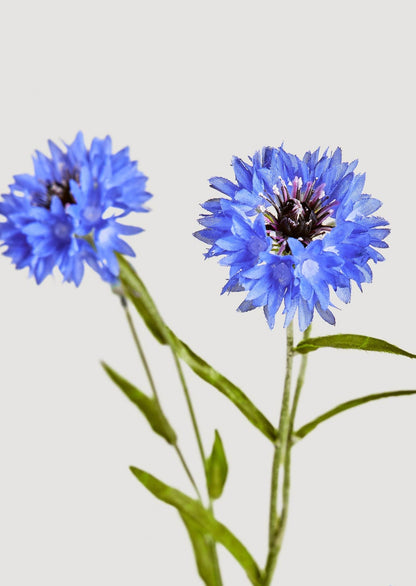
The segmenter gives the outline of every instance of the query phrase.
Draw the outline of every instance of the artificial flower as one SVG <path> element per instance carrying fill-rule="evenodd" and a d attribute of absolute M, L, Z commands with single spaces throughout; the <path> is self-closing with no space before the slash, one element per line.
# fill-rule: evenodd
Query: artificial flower
<path fill-rule="evenodd" d="M 369 263 L 385 260 L 378 249 L 387 248 L 384 240 L 389 232 L 388 221 L 373 215 L 381 205 L 380 201 L 363 192 L 365 175 L 354 172 L 358 162 L 344 163 L 339 147 L 332 155 L 319 150 L 308 152 L 301 158 L 287 152 L 282 148 L 265 147 L 247 162 L 235 157 L 233 163 L 235 182 L 219 177 L 210 179 L 210 187 L 223 194 L 202 204 L 205 213 L 198 219 L 203 228 L 195 233 L 196 237 L 210 245 L 205 257 L 222 256 L 220 263 L 229 267 L 229 279 L 222 291 L 246 291 L 247 295 L 238 309 L 244 312 L 262 306 L 270 328 L 274 327 L 276 314 L 282 306 L 286 327 L 297 312 L 300 330 L 304 331 L 312 321 L 315 310 L 327 323 L 334 324 L 332 290 L 342 302 L 349 302 L 351 297 L 351 282 L 355 281 L 361 290 L 363 282 L 372 282 L 372 273 Z"/>
<path fill-rule="evenodd" d="M 106 281 L 113 283 L 117 281 L 118 271 L 117 253 L 134 256 L 134 250 L 120 237 L 140 232 L 141 228 L 124 224 L 119 221 L 131 212 L 146 212 L 145 202 L 152 196 L 145 190 L 146 178 L 139 170 L 136 162 L 130 160 L 128 148 L 112 154 L 112 142 L 109 136 L 103 139 L 94 138 L 88 150 L 85 145 L 83 134 L 79 132 L 74 141 L 63 150 L 49 140 L 50 158 L 37 150 L 33 160 L 35 173 L 16 175 L 8 193 L 0 201 L 0 213 L 6 220 L 0 223 L 0 240 L 6 247 L 4 254 L 10 257 L 18 269 L 27 267 L 39 284 L 58 267 L 65 281 L 73 282 L 78 286 L 83 278 L 85 262 L 92 267 Z"/>

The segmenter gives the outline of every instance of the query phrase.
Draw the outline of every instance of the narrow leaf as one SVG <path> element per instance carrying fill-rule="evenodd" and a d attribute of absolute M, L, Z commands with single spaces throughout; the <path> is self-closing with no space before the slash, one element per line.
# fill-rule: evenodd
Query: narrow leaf
<path fill-rule="evenodd" d="M 368 395 L 360 398 L 351 400 L 341 404 L 301 427 L 294 435 L 294 439 L 302 439 L 317 427 L 321 423 L 329 419 L 342 412 L 372 401 L 386 398 L 411 395 L 416 394 L 416 390 L 400 390 L 398 391 L 394 391 Z"/>
<path fill-rule="evenodd" d="M 263 414 L 241 390 L 241 389 L 224 376 L 217 371 L 203 359 L 191 350 L 185 343 L 180 340 L 169 329 L 172 348 L 180 358 L 184 360 L 193 371 L 201 378 L 213 386 L 233 402 L 236 407 L 245 415 L 247 419 L 267 437 L 273 441 L 276 439 L 276 431 L 271 423 Z"/>
<path fill-rule="evenodd" d="M 175 431 L 173 430 L 156 400 L 147 396 L 109 366 L 102 361 L 102 366 L 108 375 L 113 381 L 123 392 L 139 409 L 144 415 L 155 432 L 166 440 L 169 444 L 176 444 L 177 438 Z"/>
<path fill-rule="evenodd" d="M 214 442 L 211 454 L 207 461 L 207 476 L 208 490 L 209 494 L 212 499 L 217 499 L 222 495 L 228 472 L 228 465 L 222 441 L 218 431 L 216 429 Z"/>
<path fill-rule="evenodd" d="M 366 336 L 351 334 L 340 334 L 307 339 L 300 342 L 295 349 L 296 352 L 303 354 L 314 351 L 320 348 L 327 348 L 350 349 L 390 353 L 405 356 L 411 358 L 416 358 L 416 355 L 408 352 L 383 340 Z"/>
<path fill-rule="evenodd" d="M 256 563 L 251 555 L 242 543 L 221 523 L 216 520 L 211 513 L 203 507 L 201 503 L 189 497 L 180 491 L 167 485 L 148 473 L 134 467 L 129 468 L 139 481 L 157 498 L 178 509 L 181 514 L 185 514 L 200 530 L 205 535 L 209 535 L 216 541 L 222 544 L 234 557 L 246 572 L 249 579 L 254 586 L 260 586 L 261 582 L 261 573 Z"/>
<path fill-rule="evenodd" d="M 117 255 L 119 263 L 120 271 L 119 277 L 125 291 L 125 293 L 133 304 L 148 328 L 157 340 L 162 344 L 167 344 L 168 342 L 166 335 L 166 326 L 161 317 L 155 305 L 143 283 L 128 261 L 121 255 Z"/>
<path fill-rule="evenodd" d="M 162 319 L 153 301 L 143 283 L 129 263 L 119 255 L 120 277 L 125 293 L 129 298 L 151 332 L 161 344 L 169 344 L 176 355 L 186 362 L 191 369 L 201 378 L 213 386 L 228 398 L 246 417 L 250 422 L 272 441 L 276 440 L 276 430 L 270 422 L 243 392 L 240 388 L 218 372 L 194 352 L 168 328 Z"/>
<path fill-rule="evenodd" d="M 195 557 L 199 575 L 207 586 L 221 586 L 221 583 L 217 580 L 217 575 L 215 570 L 216 562 L 214 550 L 215 544 L 212 539 L 201 531 L 197 524 L 193 522 L 191 518 L 184 513 L 179 513 L 184 523 L 189 535 L 192 545 Z"/>

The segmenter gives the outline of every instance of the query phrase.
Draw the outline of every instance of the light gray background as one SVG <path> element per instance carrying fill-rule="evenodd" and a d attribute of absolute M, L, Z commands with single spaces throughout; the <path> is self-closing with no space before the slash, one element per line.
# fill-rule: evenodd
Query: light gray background
<path fill-rule="evenodd" d="M 30 172 L 33 149 L 46 150 L 46 139 L 71 141 L 80 128 L 88 140 L 111 133 L 116 149 L 128 145 L 149 179 L 152 213 L 135 219 L 147 232 L 130 240 L 138 253 L 134 264 L 152 292 L 166 320 L 192 347 L 237 383 L 272 420 L 277 421 L 284 355 L 281 319 L 271 333 L 260 311 L 245 315 L 235 313 L 239 295 L 218 296 L 227 273 L 213 261 L 203 262 L 203 245 L 193 238 L 200 203 L 211 196 L 206 179 L 213 175 L 233 176 L 229 163 L 233 154 L 246 157 L 265 144 L 280 145 L 299 154 L 316 146 L 342 147 L 345 160 L 360 159 L 359 171 L 367 171 L 367 191 L 385 202 L 382 211 L 393 227 L 386 262 L 376 266 L 374 282 L 337 313 L 337 329 L 315 320 L 315 334 L 351 332 L 382 337 L 416 352 L 415 261 L 414 134 L 414 35 L 411 2 L 333 1 L 242 1 L 67 2 L 41 0 L 4 2 L 0 19 L 1 91 L 0 126 L 0 182 L 3 193 L 15 173 Z M 40 287 L 2 257 L 0 261 L 1 296 L 0 489 L 0 583 L 5 586 L 125 586 L 199 583 L 187 538 L 175 511 L 152 498 L 127 471 L 130 464 L 142 467 L 185 491 L 191 491 L 172 450 L 151 432 L 142 418 L 100 370 L 99 359 L 105 359 L 147 390 L 118 302 L 91 271 L 78 290 L 51 277 Z M 415 586 L 416 574 L 414 558 L 416 515 L 415 492 L 416 399 L 403 398 L 360 408 L 324 425 L 295 449 L 293 461 L 293 487 L 289 525 L 275 581 L 283 586 Z M 263 563 L 265 557 L 271 447 L 221 395 L 188 374 L 207 450 L 217 426 L 221 431 L 230 463 L 229 483 L 216 511 Z M 310 370 L 298 416 L 299 424 L 344 400 L 371 392 L 415 387 L 415 366 L 404 358 L 324 351 L 311 356 Z M 143 334 L 166 411 L 178 429 L 184 452 L 201 480 L 201 471 L 185 407 L 169 354 Z M 247 579 L 227 553 L 220 551 L 226 586 L 246 585 Z"/>

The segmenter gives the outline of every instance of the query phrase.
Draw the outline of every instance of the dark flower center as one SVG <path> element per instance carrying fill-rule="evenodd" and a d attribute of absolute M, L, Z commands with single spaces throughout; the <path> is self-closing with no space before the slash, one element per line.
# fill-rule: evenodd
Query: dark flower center
<path fill-rule="evenodd" d="M 68 204 L 75 204 L 76 201 L 70 190 L 69 181 L 64 180 L 61 182 L 55 182 L 47 184 L 47 200 L 44 205 L 44 207 L 50 208 L 52 197 L 57 196 L 61 201 L 64 206 Z"/>
<path fill-rule="evenodd" d="M 317 220 L 315 214 L 308 204 L 295 199 L 290 199 L 285 202 L 281 208 L 281 212 L 280 216 L 279 225 L 280 230 L 284 236 L 304 239 L 310 237 L 317 223 Z M 269 227 L 273 229 L 273 225 Z"/>
<path fill-rule="evenodd" d="M 42 192 L 35 193 L 33 196 L 32 205 L 47 208 L 45 209 L 50 209 L 53 197 L 58 197 L 62 203 L 64 207 L 71 204 L 77 204 L 76 200 L 71 191 L 70 185 L 70 181 L 73 180 L 80 184 L 80 176 L 78 170 L 74 169 L 71 173 L 68 169 L 62 169 L 62 177 L 60 181 L 45 181 L 44 184 L 46 189 Z"/>
<path fill-rule="evenodd" d="M 324 184 L 315 187 L 314 183 L 308 182 L 302 190 L 302 179 L 295 177 L 292 185 L 291 194 L 283 181 L 280 187 L 274 186 L 273 195 L 262 194 L 270 206 L 261 211 L 265 218 L 267 235 L 274 241 L 274 251 L 280 254 L 290 254 L 290 248 L 286 240 L 291 237 L 298 239 L 305 247 L 315 238 L 319 237 L 332 229 L 333 225 L 328 224 L 337 203 L 336 200 L 326 197 L 324 191 Z"/>

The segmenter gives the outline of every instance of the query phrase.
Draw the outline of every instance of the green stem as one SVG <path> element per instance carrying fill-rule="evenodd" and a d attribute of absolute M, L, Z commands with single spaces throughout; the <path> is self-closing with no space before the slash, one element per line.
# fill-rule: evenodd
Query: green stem
<path fill-rule="evenodd" d="M 194 488 L 200 502 L 202 502 L 202 498 L 198 488 L 190 470 L 182 453 L 177 443 L 173 445 L 173 446 L 180 460 L 189 479 L 191 483 Z"/>
<path fill-rule="evenodd" d="M 155 400 L 160 406 L 160 403 L 153 377 L 151 373 L 150 368 L 145 355 L 132 319 L 128 306 L 126 298 L 122 294 L 120 297 L 122 306 L 124 310 L 130 330 L 143 365 Z"/>
<path fill-rule="evenodd" d="M 271 484 L 270 510 L 269 519 L 269 549 L 271 549 L 273 542 L 275 529 L 278 523 L 277 504 L 278 479 L 279 473 L 280 455 L 279 450 L 277 444 L 275 447 L 272 467 Z"/>
<path fill-rule="evenodd" d="M 187 405 L 190 415 L 200 454 L 206 480 L 207 484 L 208 482 L 206 462 L 206 458 L 198 425 L 195 413 L 188 388 L 180 362 L 172 347 L 171 347 L 175 364 L 184 393 Z M 212 540 L 211 544 L 214 568 L 216 579 L 217 586 L 222 586 L 222 580 L 218 557 L 215 541 Z M 213 503 L 208 490 L 209 506 L 210 513 L 213 513 Z"/>
<path fill-rule="evenodd" d="M 263 586 L 269 586 L 272 579 L 283 537 L 287 516 L 289 491 L 290 487 L 290 447 L 289 443 L 290 427 L 290 397 L 293 361 L 294 354 L 293 337 L 293 324 L 291 323 L 287 329 L 287 346 L 286 371 L 279 423 L 279 438 L 275 446 L 272 471 L 269 525 L 269 551 L 263 578 Z M 283 486 L 279 487 L 280 468 L 283 468 L 284 477 Z M 282 503 L 282 509 L 280 514 L 278 510 L 279 492 L 280 487 Z"/>
<path fill-rule="evenodd" d="M 218 554 L 216 545 L 216 541 L 211 537 L 208 537 L 208 539 L 212 554 L 212 560 L 215 577 L 216 582 L 216 586 L 223 586 L 221 571 L 219 563 Z M 210 504 L 210 510 L 213 514 L 213 508 Z"/>
<path fill-rule="evenodd" d="M 283 501 L 282 509 L 279 526 L 277 530 L 276 537 L 276 542 L 275 546 L 276 550 L 276 561 L 281 548 L 282 543 L 287 520 L 289 503 L 290 485 L 290 477 L 291 455 L 291 451 L 290 446 L 285 455 L 284 468 L 284 476 L 282 494 L 282 503 Z"/>
<path fill-rule="evenodd" d="M 302 357 L 297 380 L 290 418 L 290 437 L 292 437 L 293 428 L 298 405 L 301 392 L 304 383 L 308 358 L 308 354 L 303 354 Z M 310 336 L 312 326 L 310 325 L 306 330 L 303 337 L 303 341 L 306 341 Z"/>
<path fill-rule="evenodd" d="M 172 348 L 172 352 L 175 364 L 185 397 L 187 405 L 190 415 L 192 422 L 193 427 L 197 442 L 200 455 L 205 472 L 206 468 L 206 458 L 196 417 L 189 391 L 180 362 L 176 354 Z"/>
<path fill-rule="evenodd" d="M 160 401 L 151 371 L 132 319 L 125 296 L 121 293 L 120 297 L 130 330 L 145 370 L 154 397 L 160 408 Z M 190 396 L 182 368 L 176 354 L 172 347 L 172 351 L 175 363 L 184 393 L 191 418 L 204 470 L 206 477 L 206 460 L 200 433 Z M 179 445 L 176 442 L 173 446 L 190 481 L 197 495 L 200 502 L 202 503 L 202 497 L 200 492 Z M 223 586 L 218 558 L 215 541 L 212 541 L 211 545 L 212 551 L 213 563 L 217 586 Z M 209 497 L 209 510 L 213 513 L 213 506 L 211 497 Z"/>
<path fill-rule="evenodd" d="M 290 490 L 291 446 L 290 440 L 292 436 L 297 409 L 301 392 L 305 378 L 308 355 L 303 355 L 300 366 L 296 384 L 292 406 L 289 411 L 291 374 L 293 362 L 293 333 L 287 332 L 287 352 L 286 375 L 279 427 L 279 439 L 281 438 L 280 446 L 277 444 L 273 461 L 272 478 L 272 491 L 269 527 L 269 553 L 264 574 L 264 586 L 268 586 L 271 582 L 284 536 L 288 515 Z M 282 510 L 279 516 L 277 510 L 277 500 L 279 469 L 282 465 L 283 459 Z M 311 326 L 304 333 L 303 340 L 307 340 L 310 336 Z"/>
<path fill-rule="evenodd" d="M 160 402 L 155 383 L 147 360 L 132 319 L 125 296 L 120 293 L 120 300 L 126 316 L 129 327 L 144 368 L 155 400 L 161 409 Z M 202 502 L 202 498 L 196 483 L 183 455 L 177 443 L 172 445 L 173 446 L 190 481 L 197 495 L 200 502 Z"/>

